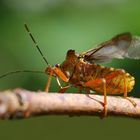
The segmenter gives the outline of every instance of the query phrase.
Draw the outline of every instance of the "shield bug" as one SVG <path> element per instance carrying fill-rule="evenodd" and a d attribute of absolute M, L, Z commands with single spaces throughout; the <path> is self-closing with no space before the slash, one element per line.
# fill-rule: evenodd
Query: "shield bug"
<path fill-rule="evenodd" d="M 58 85 L 60 89 L 59 91 L 60 93 L 64 93 L 68 88 L 72 86 L 76 87 L 79 91 L 84 90 L 88 95 L 91 91 L 95 91 L 96 93 L 100 93 L 104 95 L 104 116 L 106 116 L 107 112 L 107 106 L 106 108 L 107 103 L 106 96 L 108 94 L 123 94 L 125 98 L 131 102 L 135 107 L 136 105 L 137 104 L 126 95 L 130 92 L 131 92 L 135 83 L 135 79 L 128 73 L 124 71 L 126 70 L 105 67 L 98 64 L 98 63 L 103 62 L 107 62 L 113 59 L 113 58 L 122 59 L 127 58 L 136 59 L 140 59 L 140 37 L 132 36 L 130 32 L 126 33 L 120 34 L 105 42 L 98 45 L 94 48 L 86 52 L 79 54 L 75 53 L 75 50 L 68 50 L 66 56 L 65 61 L 60 64 L 54 65 L 56 66 L 51 66 L 46 59 L 38 46 L 34 38 L 26 24 L 25 23 L 25 27 L 30 36 L 39 52 L 46 63 L 48 65 L 46 69 L 45 68 L 45 73 L 49 75 L 49 76 L 45 91 L 49 93 L 49 89 L 51 82 L 51 80 L 53 76 L 56 78 Z M 31 71 L 26 70 L 22 71 L 16 71 L 5 74 L 0 77 L 8 76 L 7 75 L 19 72 L 33 72 Z M 62 86 L 60 80 L 66 83 L 65 87 Z M 33 71 L 36 72 L 41 72 L 39 71 Z"/>

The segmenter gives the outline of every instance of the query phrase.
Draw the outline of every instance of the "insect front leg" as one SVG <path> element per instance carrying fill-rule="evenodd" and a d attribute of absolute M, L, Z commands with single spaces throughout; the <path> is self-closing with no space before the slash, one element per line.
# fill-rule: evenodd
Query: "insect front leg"
<path fill-rule="evenodd" d="M 58 78 L 57 76 L 56 78 L 57 82 L 60 89 L 58 92 L 60 93 L 64 93 L 70 86 L 71 85 L 68 85 L 64 87 L 63 88 Z"/>
<path fill-rule="evenodd" d="M 52 76 L 54 72 L 53 69 L 50 71 L 50 73 L 47 84 L 45 90 L 48 94 L 49 91 L 50 85 L 51 84 Z"/>
<path fill-rule="evenodd" d="M 45 91 L 48 92 L 50 87 L 52 76 L 54 76 L 58 77 L 62 80 L 67 83 L 69 80 L 60 68 L 54 67 L 49 66 L 50 67 L 47 67 L 45 71 L 48 75 L 49 73 L 49 76 L 48 81 L 46 86 Z M 67 87 L 63 88 L 64 89 L 60 92 L 65 92 L 66 88 Z M 60 81 L 59 83 L 58 81 L 58 86 L 59 84 L 61 88 L 61 86 Z"/>

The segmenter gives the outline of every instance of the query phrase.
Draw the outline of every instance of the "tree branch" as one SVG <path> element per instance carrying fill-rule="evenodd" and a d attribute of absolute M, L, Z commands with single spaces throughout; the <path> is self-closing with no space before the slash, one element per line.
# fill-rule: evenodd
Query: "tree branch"
<path fill-rule="evenodd" d="M 53 115 L 51 114 L 60 115 L 79 115 L 95 115 L 102 116 L 104 112 L 103 111 L 103 96 L 99 95 L 94 95 L 76 94 L 64 93 L 66 94 L 52 93 L 47 93 L 39 91 L 40 92 L 33 92 L 21 89 L 17 89 L 13 90 L 9 90 L 1 92 L 0 93 L 0 118 L 3 119 L 7 119 L 26 118 L 31 116 L 42 115 Z M 132 100 L 137 104 L 135 108 L 132 103 L 122 97 L 114 96 L 107 96 L 107 111 L 108 115 L 123 116 L 135 118 L 140 118 L 140 99 L 136 98 L 129 98 Z"/>

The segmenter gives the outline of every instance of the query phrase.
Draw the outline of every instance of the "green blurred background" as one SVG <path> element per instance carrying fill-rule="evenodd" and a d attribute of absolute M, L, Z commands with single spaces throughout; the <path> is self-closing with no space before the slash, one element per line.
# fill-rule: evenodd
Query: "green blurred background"
<path fill-rule="evenodd" d="M 46 66 L 40 55 L 35 48 L 31 40 L 25 30 L 23 25 L 25 21 L 29 26 L 39 45 L 50 64 L 54 65 L 62 62 L 68 49 L 74 49 L 79 53 L 92 48 L 93 44 L 97 44 L 109 39 L 117 34 L 128 31 L 135 35 L 140 35 L 140 0 L 42 0 L 38 1 L 36 0 L 0 0 L 0 74 L 11 71 L 23 69 L 36 70 L 44 70 Z M 0 139 L 6 140 L 39 139 L 63 139 L 67 140 L 78 139 L 82 140 L 87 139 L 112 139 L 116 140 L 121 139 L 139 139 L 140 121 L 126 118 L 110 117 L 101 120 L 97 117 L 79 117 L 57 116 L 44 116 L 42 117 L 16 121 L 0 121 Z M 25 73 L 27 74 L 19 74 L 13 75 L 0 79 L 0 90 L 19 87 L 25 88 L 31 90 L 43 90 L 45 86 L 48 76 L 41 74 Z M 136 79 L 136 84 L 131 96 L 140 97 L 139 85 L 140 81 L 139 75 L 140 67 L 138 60 L 113 60 L 115 61 L 105 65 L 117 68 L 122 68 L 132 74 Z M 54 79 L 50 91 L 57 91 L 57 85 Z M 72 90 L 67 91 L 71 92 Z"/>

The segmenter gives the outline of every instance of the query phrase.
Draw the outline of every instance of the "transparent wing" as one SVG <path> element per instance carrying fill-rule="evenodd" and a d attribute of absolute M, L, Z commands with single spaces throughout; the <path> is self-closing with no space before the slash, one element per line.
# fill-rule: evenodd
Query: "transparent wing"
<path fill-rule="evenodd" d="M 140 59 L 140 37 L 136 36 L 135 36 L 131 38 L 133 39 L 132 40 L 129 48 L 126 54 L 125 53 L 125 57 L 133 59 Z"/>
<path fill-rule="evenodd" d="M 138 51 L 140 47 L 137 46 L 140 46 L 140 38 L 135 38 L 137 37 L 132 38 L 132 35 L 129 33 L 124 33 L 116 36 L 110 40 L 103 43 L 94 48 L 94 49 L 88 51 L 80 55 L 83 57 L 84 61 L 87 61 L 91 63 L 97 62 L 95 63 L 106 62 L 112 60 L 114 58 L 122 59 L 126 57 L 130 58 L 134 58 L 135 59 L 139 57 L 140 57 L 140 51 L 138 52 L 136 51 Z"/>

